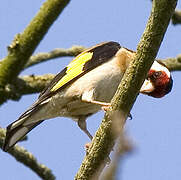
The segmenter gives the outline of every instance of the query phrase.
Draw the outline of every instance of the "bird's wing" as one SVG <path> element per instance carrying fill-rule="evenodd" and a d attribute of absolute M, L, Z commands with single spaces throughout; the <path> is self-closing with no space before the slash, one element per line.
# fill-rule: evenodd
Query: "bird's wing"
<path fill-rule="evenodd" d="M 71 61 L 68 66 L 63 69 L 59 74 L 57 74 L 47 87 L 43 90 L 39 96 L 38 100 L 26 111 L 21 115 L 17 121 L 21 119 L 25 119 L 25 117 L 27 117 L 31 115 L 38 110 L 44 105 L 48 102 L 49 98 L 58 91 L 61 90 L 74 81 L 89 71 L 109 60 L 114 56 L 121 47 L 120 46 L 117 42 L 114 42 L 110 41 L 112 42 L 107 42 L 101 43 L 88 49 L 80 54 Z"/>
<path fill-rule="evenodd" d="M 106 62 L 112 58 L 117 52 L 121 47 L 118 42 L 114 42 L 110 41 L 112 42 L 105 42 L 97 45 L 89 49 L 88 49 L 80 54 L 71 61 L 67 67 L 66 67 L 58 74 L 55 77 L 51 82 L 42 92 L 39 97 L 39 99 L 41 102 L 49 97 L 53 94 L 62 89 L 66 87 L 71 83 L 89 71 Z"/>

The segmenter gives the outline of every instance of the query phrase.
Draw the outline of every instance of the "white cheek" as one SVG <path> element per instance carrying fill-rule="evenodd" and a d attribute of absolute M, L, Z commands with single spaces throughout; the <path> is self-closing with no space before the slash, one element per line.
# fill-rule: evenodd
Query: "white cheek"
<path fill-rule="evenodd" d="M 153 65 L 152 63 L 151 69 L 155 70 L 156 71 L 164 71 L 168 76 L 169 77 L 170 77 L 170 73 L 168 69 L 164 66 L 160 64 L 156 61 L 154 61 Z"/>

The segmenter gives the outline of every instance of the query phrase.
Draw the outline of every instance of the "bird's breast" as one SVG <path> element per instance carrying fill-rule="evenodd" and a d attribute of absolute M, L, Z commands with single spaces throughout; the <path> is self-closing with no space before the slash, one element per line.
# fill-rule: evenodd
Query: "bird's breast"
<path fill-rule="evenodd" d="M 90 71 L 77 80 L 72 84 L 68 87 L 66 89 L 65 96 L 69 97 L 78 96 L 76 97 L 81 97 L 84 92 L 87 91 L 94 91 L 94 100 L 106 102 L 110 102 L 110 101 L 115 93 L 123 75 L 123 73 L 120 68 L 121 67 L 117 66 L 116 58 L 113 58 L 113 59 L 101 65 Z"/>

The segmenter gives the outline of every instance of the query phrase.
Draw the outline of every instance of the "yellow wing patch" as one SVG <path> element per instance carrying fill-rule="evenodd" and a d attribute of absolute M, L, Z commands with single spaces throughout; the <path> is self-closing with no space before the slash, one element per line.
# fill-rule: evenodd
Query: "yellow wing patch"
<path fill-rule="evenodd" d="M 66 73 L 65 76 L 60 79 L 57 83 L 50 91 L 55 91 L 67 83 L 71 80 L 73 79 L 82 73 L 83 71 L 84 64 L 92 58 L 93 54 L 93 52 L 84 52 L 79 55 L 72 61 L 70 63 L 67 67 Z"/>

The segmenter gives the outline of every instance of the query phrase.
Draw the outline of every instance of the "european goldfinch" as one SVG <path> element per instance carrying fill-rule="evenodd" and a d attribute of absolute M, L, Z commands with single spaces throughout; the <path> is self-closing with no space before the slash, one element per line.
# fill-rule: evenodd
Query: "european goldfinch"
<path fill-rule="evenodd" d="M 135 52 L 126 48 L 120 46 L 120 44 L 116 42 L 104 42 L 88 49 L 80 54 L 71 61 L 68 66 L 61 71 L 44 90 L 39 96 L 37 101 L 24 113 L 14 122 L 8 126 L 3 151 L 8 151 L 13 146 L 30 131 L 45 120 L 57 117 L 69 117 L 78 122 L 78 126 L 92 139 L 92 137 L 86 127 L 86 118 L 102 109 L 101 107 L 109 106 L 112 98 L 115 93 L 124 73 L 129 65 L 130 62 L 133 58 Z M 171 75 L 168 69 L 157 61 L 156 60 L 153 64 L 143 85 L 140 92 L 158 98 L 163 96 L 170 92 L 172 88 L 172 80 Z"/>

